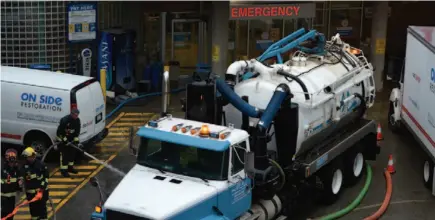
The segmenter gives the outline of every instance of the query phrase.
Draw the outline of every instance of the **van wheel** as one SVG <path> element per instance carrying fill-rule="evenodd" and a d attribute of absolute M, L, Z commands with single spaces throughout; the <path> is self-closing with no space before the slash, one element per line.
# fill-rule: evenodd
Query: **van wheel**
<path fill-rule="evenodd" d="M 423 179 L 425 187 L 431 190 L 432 190 L 433 184 L 433 180 L 434 176 L 433 175 L 434 170 L 434 165 L 433 161 L 429 158 L 428 158 L 424 161 L 423 166 Z"/>
<path fill-rule="evenodd" d="M 44 133 L 39 131 L 30 131 L 25 135 L 24 140 L 25 147 L 31 146 L 37 153 L 38 155 L 41 159 L 51 145 L 51 141 L 48 136 Z M 50 158 L 48 154 L 46 160 Z M 52 155 L 53 155 L 52 152 L 48 152 Z M 51 151 L 55 152 L 52 150 L 51 150 Z"/>
<path fill-rule="evenodd" d="M 400 121 L 396 121 L 394 118 L 394 103 L 390 101 L 388 115 L 388 125 L 391 131 L 395 133 L 399 133 L 401 128 L 400 123 Z"/>
<path fill-rule="evenodd" d="M 343 179 L 344 174 L 342 162 L 340 158 L 336 158 L 334 162 L 329 165 L 321 170 L 319 176 L 323 186 L 320 192 L 320 198 L 319 202 L 324 203 L 322 204 L 328 205 L 334 203 L 339 197 L 342 191 L 343 187 Z"/>
<path fill-rule="evenodd" d="M 350 149 L 345 155 L 344 164 L 344 173 L 345 183 L 347 186 L 351 186 L 355 184 L 356 184 L 363 174 L 363 171 L 365 167 L 365 160 L 364 155 L 361 149 L 361 147 L 354 147 L 354 149 Z"/>

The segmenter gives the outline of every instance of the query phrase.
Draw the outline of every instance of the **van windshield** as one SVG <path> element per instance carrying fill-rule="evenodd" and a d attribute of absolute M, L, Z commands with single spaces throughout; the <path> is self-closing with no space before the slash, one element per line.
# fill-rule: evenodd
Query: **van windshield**
<path fill-rule="evenodd" d="M 141 141 L 138 154 L 137 161 L 138 164 L 152 168 L 188 176 L 211 180 L 226 180 L 228 172 L 229 150 L 223 152 L 200 149 L 193 147 L 152 139 L 145 138 L 141 138 Z"/>

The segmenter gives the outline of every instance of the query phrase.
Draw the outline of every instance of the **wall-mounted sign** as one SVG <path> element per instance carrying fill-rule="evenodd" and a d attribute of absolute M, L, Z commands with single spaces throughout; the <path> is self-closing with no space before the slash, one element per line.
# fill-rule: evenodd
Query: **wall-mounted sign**
<path fill-rule="evenodd" d="M 353 27 L 352 26 L 348 26 L 349 24 L 349 23 L 348 19 L 343 19 L 341 22 L 341 27 L 336 27 L 337 33 L 341 34 L 340 35 L 340 36 L 347 37 L 352 36 Z"/>
<path fill-rule="evenodd" d="M 377 54 L 385 54 L 386 40 L 384 39 L 376 39 L 376 43 L 375 52 Z"/>
<path fill-rule="evenodd" d="M 219 62 L 220 58 L 220 47 L 216 45 L 213 45 L 212 52 L 212 58 L 213 62 Z"/>
<path fill-rule="evenodd" d="M 90 77 L 91 73 L 91 69 L 92 53 L 91 49 L 87 48 L 84 48 L 81 53 L 82 61 L 83 75 L 86 76 Z"/>
<path fill-rule="evenodd" d="M 306 18 L 315 18 L 315 3 L 306 3 L 304 4 L 297 4 L 273 5 L 230 5 L 230 20 L 243 20 L 266 19 L 283 19 Z"/>
<path fill-rule="evenodd" d="M 68 19 L 68 39 L 70 42 L 79 41 L 88 41 L 96 39 L 96 33 L 97 29 L 96 25 L 97 13 L 97 3 L 71 3 L 67 5 Z"/>

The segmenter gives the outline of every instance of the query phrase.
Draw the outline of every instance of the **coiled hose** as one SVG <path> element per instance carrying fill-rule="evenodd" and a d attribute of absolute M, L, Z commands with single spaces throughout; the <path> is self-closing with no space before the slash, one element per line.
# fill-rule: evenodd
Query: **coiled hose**
<path fill-rule="evenodd" d="M 359 205 L 362 200 L 367 193 L 372 180 L 372 171 L 370 166 L 366 161 L 366 165 L 367 175 L 364 187 L 354 201 L 345 208 L 336 212 L 327 215 L 319 218 L 315 218 L 315 219 L 322 220 L 331 220 L 339 218 L 349 213 L 350 212 Z"/>

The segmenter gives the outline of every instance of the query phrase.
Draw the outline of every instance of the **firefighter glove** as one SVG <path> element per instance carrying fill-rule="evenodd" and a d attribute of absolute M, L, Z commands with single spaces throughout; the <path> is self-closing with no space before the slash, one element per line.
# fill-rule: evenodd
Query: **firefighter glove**
<path fill-rule="evenodd" d="M 79 138 L 77 137 L 75 137 L 74 140 L 75 143 L 79 143 Z"/>

